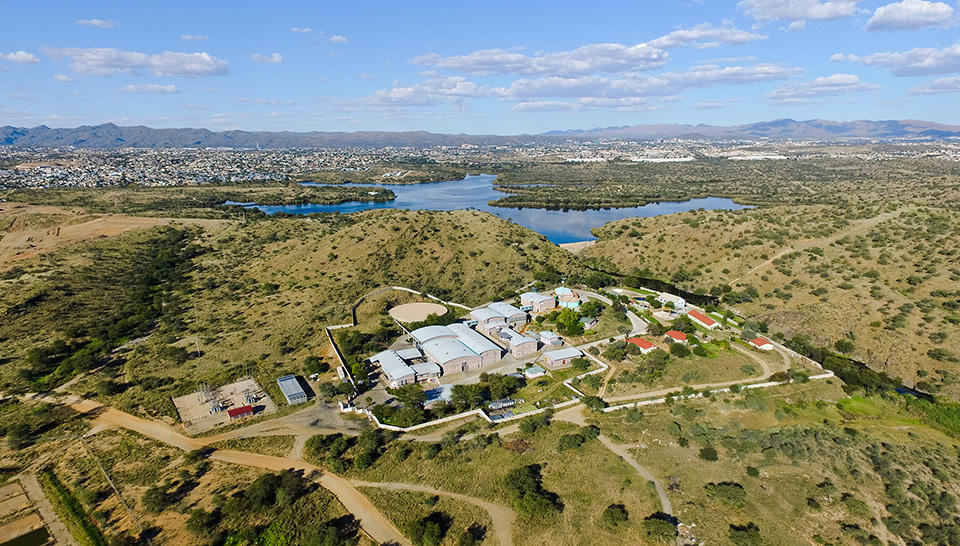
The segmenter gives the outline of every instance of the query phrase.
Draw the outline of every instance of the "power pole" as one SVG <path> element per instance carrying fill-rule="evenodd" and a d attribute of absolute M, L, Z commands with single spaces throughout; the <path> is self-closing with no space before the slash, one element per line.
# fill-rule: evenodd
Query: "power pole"
<path fill-rule="evenodd" d="M 200 328 L 198 315 L 196 305 L 195 303 L 193 307 L 195 319 L 195 326 L 196 330 L 195 337 L 196 349 L 197 357 L 199 357 L 201 353 L 200 348 L 200 342 L 199 344 L 200 339 L 199 334 L 200 336 Z"/>
<path fill-rule="evenodd" d="M 86 443 L 82 435 L 76 434 L 76 437 L 94 461 L 100 470 L 117 497 L 121 505 L 125 510 L 140 534 L 143 532 L 143 528 L 131 509 L 124 500 L 119 490 L 101 463 L 99 458 Z"/>

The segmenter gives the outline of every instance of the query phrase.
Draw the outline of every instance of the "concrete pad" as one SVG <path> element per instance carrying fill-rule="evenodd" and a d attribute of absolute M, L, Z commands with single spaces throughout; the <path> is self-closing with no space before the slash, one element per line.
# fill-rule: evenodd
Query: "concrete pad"
<path fill-rule="evenodd" d="M 23 518 L 19 519 L 0 527 L 0 543 L 4 543 L 12 540 L 37 529 L 43 527 L 43 522 L 38 514 L 34 513 Z"/>
<path fill-rule="evenodd" d="M 26 509 L 30 507 L 31 503 L 24 493 L 23 494 L 0 501 L 0 518 L 2 518 Z"/>
<path fill-rule="evenodd" d="M 0 502 L 16 496 L 24 494 L 23 490 L 19 483 L 10 483 L 0 488 Z"/>

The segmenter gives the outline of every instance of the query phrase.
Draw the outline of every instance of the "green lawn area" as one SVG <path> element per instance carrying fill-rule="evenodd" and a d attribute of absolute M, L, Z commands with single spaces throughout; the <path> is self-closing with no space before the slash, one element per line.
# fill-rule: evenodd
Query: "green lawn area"
<path fill-rule="evenodd" d="M 456 442 L 447 446 L 432 458 L 427 458 L 429 446 L 422 443 L 393 442 L 372 467 L 365 470 L 348 469 L 349 476 L 372 481 L 393 481 L 428 484 L 439 489 L 477 497 L 506 506 L 511 505 L 502 487 L 502 480 L 509 471 L 530 464 L 542 464 L 543 488 L 557 494 L 564 507 L 559 515 L 540 518 L 518 518 L 514 536 L 516 544 L 576 545 L 590 543 L 602 544 L 643 542 L 642 519 L 657 510 L 658 504 L 648 484 L 626 463 L 595 440 L 590 440 L 578 448 L 559 450 L 559 437 L 579 431 L 579 427 L 568 423 L 554 423 L 531 434 L 515 433 L 489 444 L 472 440 Z M 630 514 L 630 521 L 614 531 L 602 527 L 599 520 L 604 508 L 613 503 L 623 503 Z"/>
<path fill-rule="evenodd" d="M 548 375 L 527 380 L 527 385 L 512 396 L 516 399 L 522 399 L 526 401 L 514 409 L 514 413 L 523 413 L 570 400 L 576 394 L 562 383 L 563 381 L 585 372 L 569 368 L 558 370 L 548 371 Z"/>
<path fill-rule="evenodd" d="M 710 354 L 704 357 L 691 354 L 685 357 L 670 356 L 662 375 L 651 381 L 645 381 L 645 375 L 636 371 L 644 367 L 644 356 L 632 356 L 626 361 L 617 364 L 618 372 L 607 388 L 607 394 L 611 396 L 619 396 L 642 393 L 647 391 L 675 387 L 679 389 L 686 385 L 714 383 L 746 379 L 757 376 L 763 372 L 758 364 L 741 353 L 712 343 L 702 344 Z M 758 355 L 762 358 L 781 358 L 775 355 Z"/>

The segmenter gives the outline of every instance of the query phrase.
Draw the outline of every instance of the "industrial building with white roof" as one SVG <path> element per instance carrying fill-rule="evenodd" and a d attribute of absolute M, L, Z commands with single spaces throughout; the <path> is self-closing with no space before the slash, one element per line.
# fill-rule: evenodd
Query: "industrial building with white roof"
<path fill-rule="evenodd" d="M 448 374 L 478 370 L 487 365 L 494 363 L 502 357 L 501 349 L 491 341 L 463 324 L 453 324 L 449 326 L 428 326 L 412 331 L 411 335 L 426 355 L 443 369 L 444 374 Z"/>

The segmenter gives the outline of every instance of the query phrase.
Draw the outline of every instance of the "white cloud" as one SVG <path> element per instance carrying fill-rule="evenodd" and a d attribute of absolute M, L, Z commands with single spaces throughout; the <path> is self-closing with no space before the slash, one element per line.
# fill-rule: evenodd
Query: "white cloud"
<path fill-rule="evenodd" d="M 726 44 L 740 44 L 768 38 L 768 36 L 737 29 L 731 26 L 716 27 L 709 23 L 704 23 L 685 29 L 679 29 L 663 36 L 650 41 L 648 45 L 658 48 L 671 48 L 689 45 L 702 49 L 717 47 Z"/>
<path fill-rule="evenodd" d="M 857 75 L 838 73 L 830 76 L 820 77 L 804 82 L 789 83 L 776 88 L 766 95 L 771 102 L 782 104 L 794 104 L 805 103 L 811 98 L 842 95 L 857 92 L 864 92 L 879 89 L 880 86 L 872 83 L 862 82 Z"/>
<path fill-rule="evenodd" d="M 4 60 L 22 64 L 33 63 L 38 63 L 39 59 L 35 54 L 27 52 L 23 50 L 9 53 L 0 53 L 0 60 Z"/>
<path fill-rule="evenodd" d="M 290 31 L 296 33 L 311 33 L 313 29 L 309 27 L 292 27 L 291 26 Z"/>
<path fill-rule="evenodd" d="M 229 72 L 229 63 L 225 60 L 217 58 L 205 52 L 189 53 L 167 51 L 156 54 L 126 51 L 113 48 L 51 48 L 46 51 L 55 58 L 70 58 L 70 68 L 78 73 L 93 75 L 111 75 L 123 73 L 135 73 L 139 70 L 146 70 L 158 76 L 171 76 L 194 77 L 225 74 Z"/>
<path fill-rule="evenodd" d="M 410 62 L 417 65 L 423 65 L 475 74 L 508 74 L 556 76 L 571 77 L 603 72 L 611 73 L 630 72 L 659 68 L 667 62 L 669 53 L 644 43 L 631 46 L 613 43 L 587 45 L 574 50 L 530 56 L 502 49 L 478 50 L 465 55 L 446 57 L 433 53 L 414 58 Z"/>
<path fill-rule="evenodd" d="M 106 20 L 94 18 L 89 19 L 78 19 L 75 23 L 79 25 L 96 27 L 104 29 L 108 29 L 113 28 L 117 26 L 116 22 L 112 20 Z"/>
<path fill-rule="evenodd" d="M 946 77 L 937 79 L 924 85 L 908 89 L 908 94 L 919 95 L 941 94 L 952 93 L 956 93 L 960 92 L 960 76 Z"/>
<path fill-rule="evenodd" d="M 474 83 L 461 76 L 431 78 L 424 82 L 407 86 L 402 86 L 395 84 L 392 88 L 378 91 L 368 100 L 375 104 L 397 104 L 411 106 L 425 106 L 446 103 L 461 103 L 466 99 L 488 97 L 496 94 L 497 90 Z"/>
<path fill-rule="evenodd" d="M 727 99 L 708 101 L 702 101 L 696 103 L 692 106 L 696 109 L 704 110 L 709 109 L 720 109 L 729 107 L 737 103 L 741 102 L 741 99 L 734 98 L 732 99 Z"/>
<path fill-rule="evenodd" d="M 274 52 L 268 56 L 263 54 L 255 53 L 251 55 L 251 59 L 258 63 L 271 64 L 276 64 L 284 62 L 284 58 L 279 52 Z"/>
<path fill-rule="evenodd" d="M 345 36 L 339 35 L 334 35 L 329 38 L 330 43 L 331 42 L 336 43 L 344 43 L 348 42 L 348 40 Z"/>
<path fill-rule="evenodd" d="M 867 66 L 875 66 L 889 68 L 892 74 L 899 76 L 932 75 L 960 72 L 960 41 L 943 49 L 927 48 L 917 48 L 902 52 L 884 52 L 863 56 L 859 56 L 851 54 L 836 54 L 831 57 L 830 61 L 848 61 Z"/>
<path fill-rule="evenodd" d="M 54 74 L 53 77 L 56 81 L 65 83 L 69 83 L 74 81 L 75 80 L 71 77 L 67 75 L 63 74 Z"/>
<path fill-rule="evenodd" d="M 719 85 L 737 85 L 784 79 L 798 74 L 801 69 L 766 63 L 749 66 L 718 66 L 706 65 L 682 72 L 669 72 L 650 76 L 636 75 L 620 78 L 593 76 L 584 76 L 571 78 L 555 77 L 516 80 L 501 93 L 505 100 L 520 102 L 543 98 L 576 97 L 616 98 L 631 97 L 658 97 L 674 95 L 690 89 L 711 87 Z"/>
<path fill-rule="evenodd" d="M 792 32 L 803 31 L 806 27 L 806 20 L 797 20 L 799 21 L 794 21 L 789 24 L 788 30 Z"/>
<path fill-rule="evenodd" d="M 586 109 L 584 106 L 576 102 L 562 101 L 528 101 L 515 104 L 512 109 L 516 111 L 532 112 L 545 111 L 581 111 Z"/>
<path fill-rule="evenodd" d="M 799 74 L 802 69 L 766 63 L 745 66 L 704 65 L 680 72 L 669 72 L 653 75 L 630 73 L 613 76 L 604 75 L 552 76 L 516 79 L 505 87 L 484 86 L 468 80 L 462 76 L 431 76 L 422 83 L 404 86 L 395 81 L 392 88 L 379 90 L 366 100 L 368 104 L 404 106 L 426 106 L 446 103 L 461 107 L 467 99 L 486 98 L 497 98 L 503 101 L 516 103 L 513 109 L 523 111 L 575 111 L 603 108 L 616 108 L 622 111 L 661 109 L 663 103 L 681 100 L 680 93 L 687 90 L 722 85 L 738 85 L 785 79 Z"/>
<path fill-rule="evenodd" d="M 367 73 L 363 73 L 359 75 L 359 79 L 370 80 L 376 79 L 376 75 Z"/>
<path fill-rule="evenodd" d="M 856 13 L 857 5 L 861 0 L 830 0 L 823 2 L 816 0 L 743 0 L 738 3 L 738 7 L 754 19 L 764 22 L 778 20 L 788 20 L 792 21 L 807 20 L 832 20 L 851 16 Z"/>
<path fill-rule="evenodd" d="M 667 102 L 673 102 L 673 97 L 659 98 L 655 102 L 643 97 L 608 98 L 582 97 L 572 101 L 536 100 L 516 103 L 511 110 L 528 112 L 535 111 L 558 111 L 563 112 L 596 110 L 606 108 L 614 108 L 619 112 L 651 111 L 664 109 Z"/>
<path fill-rule="evenodd" d="M 134 94 L 173 94 L 178 92 L 175 85 L 169 84 L 165 85 L 157 84 L 147 84 L 145 85 L 128 85 L 122 88 L 123 92 Z"/>
<path fill-rule="evenodd" d="M 199 35 L 183 34 L 179 37 L 183 40 L 188 41 L 200 41 L 207 40 L 209 36 L 203 35 Z"/>
<path fill-rule="evenodd" d="M 902 0 L 902 1 L 885 5 L 877 8 L 867 23 L 868 30 L 911 30 L 945 25 L 950 22 L 954 14 L 954 10 L 950 5 L 940 2 L 932 2 L 924 0 Z"/>

